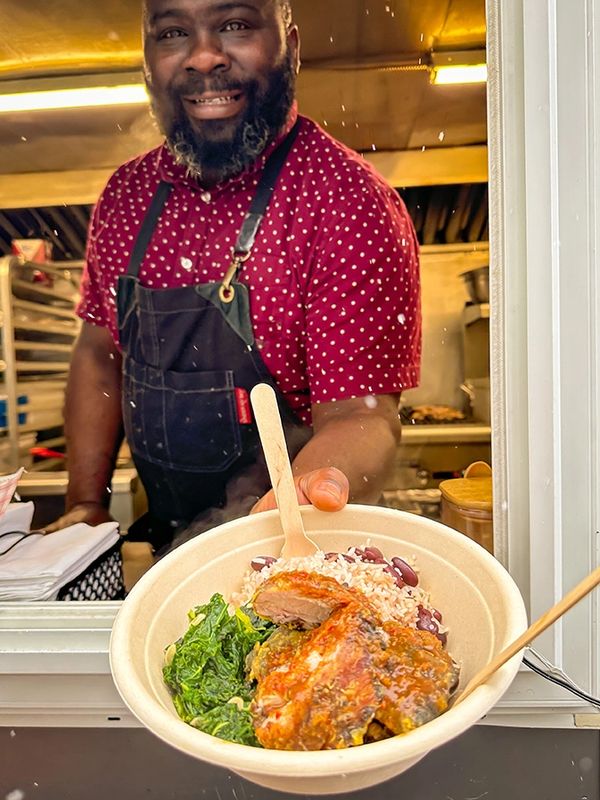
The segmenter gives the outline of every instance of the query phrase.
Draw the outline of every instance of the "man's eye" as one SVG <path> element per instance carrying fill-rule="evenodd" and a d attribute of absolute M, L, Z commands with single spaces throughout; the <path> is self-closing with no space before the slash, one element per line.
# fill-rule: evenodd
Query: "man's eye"
<path fill-rule="evenodd" d="M 157 38 L 160 40 L 167 39 L 171 39 L 183 37 L 187 34 L 183 30 L 179 29 L 170 29 L 159 33 Z"/>
<path fill-rule="evenodd" d="M 240 21 L 230 21 L 224 25 L 222 30 L 225 32 L 234 32 L 238 31 L 247 30 L 249 26 L 245 23 Z"/>

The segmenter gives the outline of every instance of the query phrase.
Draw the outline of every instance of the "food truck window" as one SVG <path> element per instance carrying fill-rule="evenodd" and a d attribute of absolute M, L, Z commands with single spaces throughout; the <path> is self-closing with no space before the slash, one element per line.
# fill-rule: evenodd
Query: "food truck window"
<path fill-rule="evenodd" d="M 489 253 L 485 3 L 481 0 L 431 0 L 418 4 L 406 2 L 372 3 L 329 0 L 316 17 L 311 2 L 295 2 L 294 13 L 302 36 L 302 67 L 298 84 L 299 109 L 373 164 L 401 195 L 411 215 L 422 250 L 424 341 L 421 384 L 403 395 L 400 412 L 405 432 L 382 500 L 383 504 L 439 519 L 443 510 L 441 484 L 461 477 L 472 462 L 491 462 L 489 363 Z M 22 308 L 23 297 L 41 307 L 47 295 L 36 291 L 48 281 L 57 293 L 47 301 L 55 307 L 66 279 L 76 289 L 84 255 L 87 224 L 100 183 L 116 165 L 160 141 L 145 105 L 120 108 L 13 113 L 8 117 L 21 136 L 2 168 L 14 179 L 28 174 L 32 193 L 25 206 L 4 208 L 5 252 L 20 246 L 11 239 L 37 239 L 54 264 L 45 270 L 11 265 L 18 286 L 11 291 L 18 318 L 28 317 L 15 334 L 17 351 L 32 360 L 40 337 L 45 349 L 40 373 L 15 371 L 19 387 L 27 380 L 25 422 L 9 431 L 8 454 L 28 469 L 20 485 L 22 499 L 36 502 L 34 525 L 44 525 L 61 512 L 68 468 L 61 429 L 60 372 L 48 373 L 47 361 L 66 357 L 70 337 L 61 339 L 59 356 L 56 334 L 34 335 L 27 328 L 32 314 L 51 314 L 54 308 Z M 144 496 L 125 445 L 120 454 L 113 488 L 113 511 L 125 529 L 143 509 Z M 115 37 L 103 41 L 105 63 L 97 71 L 113 69 L 122 44 L 130 42 L 132 67 L 140 60 L 136 14 L 106 7 L 101 18 L 114 25 Z M 44 196 L 61 195 L 47 178 L 31 172 L 32 163 L 68 181 L 83 170 L 93 173 L 89 196 L 65 203 L 44 203 Z M 488 509 L 462 510 L 449 521 L 493 549 L 491 500 Z M 79 50 L 99 47 L 92 27 L 99 22 L 93 14 Z M 108 75 L 111 83 L 140 82 L 137 74 Z M 51 18 L 39 30 L 52 48 Z M 74 306 L 65 301 L 59 322 L 77 324 L 65 312 Z M 40 395 L 51 377 L 54 396 Z M 138 550 L 129 582 L 139 574 Z M 51 54 L 58 73 L 63 52 Z M 46 418 L 33 414 L 40 402 L 44 405 Z M 58 140 L 69 141 L 69 148 L 55 146 Z M 31 72 L 39 68 L 32 53 Z M 81 77 L 70 75 L 73 86 Z"/>
<path fill-rule="evenodd" d="M 485 461 L 493 470 L 493 551 L 517 580 L 535 618 L 592 569 L 596 556 L 598 489 L 598 294 L 595 260 L 598 183 L 598 33 L 591 23 L 598 0 L 575 6 L 532 1 L 428 0 L 424 2 L 326 0 L 315 17 L 313 0 L 296 0 L 294 8 L 305 39 L 299 95 L 301 109 L 372 162 L 402 195 L 421 235 L 425 348 L 421 386 L 402 397 L 406 432 L 384 501 L 422 514 L 441 515 L 440 483 L 456 480 L 471 463 Z M 81 259 L 89 211 L 113 167 L 158 142 L 145 107 L 127 105 L 120 108 L 11 113 L 0 115 L 0 248 L 7 254 L 14 238 L 50 241 L 60 265 Z M 10 604 L 0 608 L 0 625 L 8 653 L 2 664 L 23 706 L 51 719 L 68 705 L 72 718 L 106 719 L 105 709 L 117 705 L 107 665 L 107 641 L 117 604 Z M 10 38 L 0 63 L 0 83 L 13 95 L 34 88 L 63 88 L 85 78 L 86 85 L 140 83 L 138 21 L 127 5 L 114 0 L 97 5 L 74 3 L 74 13 L 56 15 L 46 2 L 8 0 L 15 19 L 2 35 Z M 539 645 L 581 685 L 594 690 L 594 607 L 590 598 L 540 638 Z M 466 52 L 478 62 L 483 48 L 488 69 L 487 85 L 442 86 L 430 83 L 434 66 Z M 519 675 L 514 708 L 523 709 L 524 696 L 541 706 L 559 707 L 561 701 L 526 675 Z M 464 274 L 488 266 L 489 305 L 471 298 Z M 39 673 L 51 678 L 57 702 L 45 711 L 35 699 Z M 470 426 L 471 435 L 448 442 L 444 428 L 457 431 Z M 119 514 L 137 513 L 129 500 Z"/>

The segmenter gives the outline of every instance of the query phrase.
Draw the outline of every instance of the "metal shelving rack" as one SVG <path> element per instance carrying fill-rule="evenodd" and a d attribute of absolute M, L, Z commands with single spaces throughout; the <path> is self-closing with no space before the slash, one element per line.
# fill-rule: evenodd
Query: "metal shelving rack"
<path fill-rule="evenodd" d="M 25 261 L 14 255 L 0 258 L 0 396 L 0 448 L 4 448 L 0 461 L 0 472 L 13 471 L 24 464 L 23 446 L 28 450 L 42 434 L 44 447 L 55 448 L 64 446 L 63 421 L 64 392 L 72 347 L 81 325 L 75 313 L 82 262 L 39 264 Z M 38 468 L 47 469 L 54 465 L 45 460 Z M 44 277 L 52 286 L 39 282 L 35 277 Z M 28 469 L 36 469 L 36 464 L 29 464 Z M 49 432 L 54 432 L 53 438 L 48 438 Z"/>

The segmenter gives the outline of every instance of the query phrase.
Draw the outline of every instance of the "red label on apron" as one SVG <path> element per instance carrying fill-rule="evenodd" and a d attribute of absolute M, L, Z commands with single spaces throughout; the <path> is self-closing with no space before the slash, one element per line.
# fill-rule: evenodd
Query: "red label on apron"
<path fill-rule="evenodd" d="M 238 422 L 241 424 L 251 424 L 252 420 L 252 415 L 248 391 L 242 388 L 235 388 L 235 394 L 237 410 Z"/>

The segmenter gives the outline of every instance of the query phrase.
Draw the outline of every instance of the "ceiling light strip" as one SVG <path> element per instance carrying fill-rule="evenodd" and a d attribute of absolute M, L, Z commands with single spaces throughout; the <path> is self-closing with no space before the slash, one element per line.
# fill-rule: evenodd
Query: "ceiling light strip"
<path fill-rule="evenodd" d="M 128 85 L 105 86 L 71 89 L 16 93 L 0 95 L 0 113 L 92 107 L 144 104 L 148 103 L 148 98 L 144 84 L 130 84 Z"/>
<path fill-rule="evenodd" d="M 464 84 L 485 83 L 487 80 L 487 64 L 478 64 L 458 65 L 438 66 L 433 68 L 432 73 L 432 82 L 437 85 L 447 85 Z"/>

